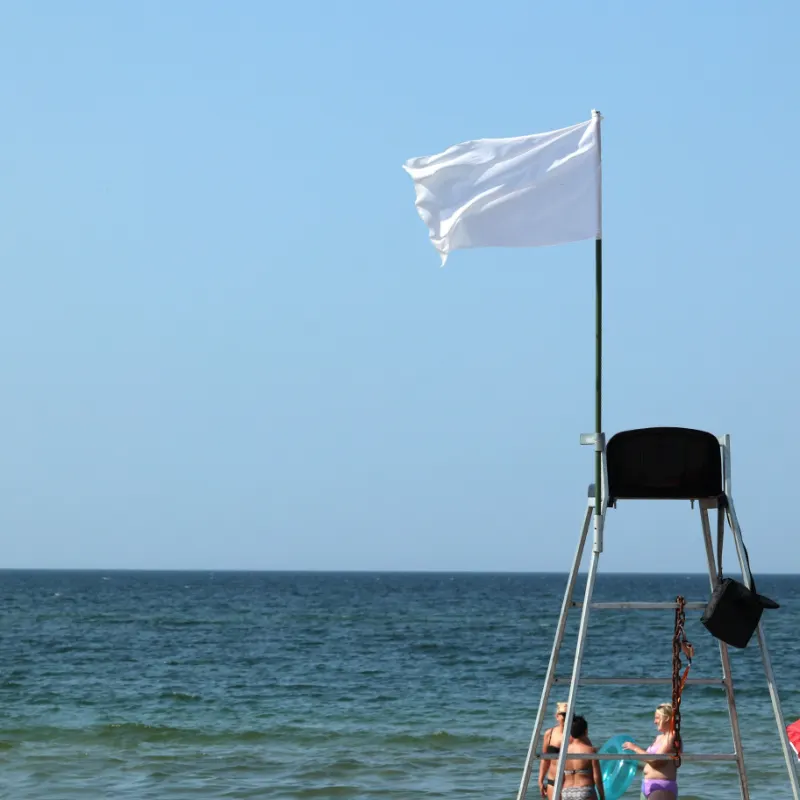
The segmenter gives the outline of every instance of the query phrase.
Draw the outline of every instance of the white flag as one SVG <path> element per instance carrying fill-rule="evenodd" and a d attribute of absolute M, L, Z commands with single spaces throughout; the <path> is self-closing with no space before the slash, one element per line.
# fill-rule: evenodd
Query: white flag
<path fill-rule="evenodd" d="M 599 117 L 594 115 L 591 120 L 560 130 L 511 138 L 474 140 L 455 145 L 440 154 L 410 159 L 402 166 L 414 180 L 418 213 L 427 226 L 432 243 L 441 252 L 443 266 L 449 253 L 458 249 L 499 246 L 504 247 L 528 247 L 547 246 L 601 237 Z"/>

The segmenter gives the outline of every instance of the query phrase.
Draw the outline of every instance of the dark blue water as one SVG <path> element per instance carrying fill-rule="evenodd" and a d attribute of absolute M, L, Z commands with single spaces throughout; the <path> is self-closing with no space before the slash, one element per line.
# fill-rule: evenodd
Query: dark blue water
<path fill-rule="evenodd" d="M 565 583 L 561 575 L 0 572 L 0 796 L 12 798 L 370 798 L 513 798 L 518 788 Z M 587 645 L 584 675 L 670 676 L 673 612 L 596 612 Z M 752 647 L 731 653 L 753 799 L 791 797 L 757 646 Z M 653 740 L 652 713 L 657 703 L 670 700 L 670 687 L 600 687 L 581 687 L 578 709 L 587 716 L 595 744 L 623 731 L 645 747 Z M 800 624 L 800 577 L 762 577 L 758 588 L 783 604 L 765 616 L 765 629 L 787 721 L 800 717 L 800 660 L 796 643 Z M 683 702 L 683 734 L 687 753 L 732 750 L 724 695 L 718 688 L 687 687 Z M 708 599 L 708 579 L 703 577 L 599 575 L 596 600 Z M 680 771 L 682 798 L 738 799 L 734 765 L 685 764 Z M 692 678 L 719 674 L 717 645 L 699 623 L 699 612 L 687 612 L 687 631 L 697 650 Z M 578 614 L 574 614 L 560 672 L 568 675 Z M 566 697 L 566 687 L 556 687 L 551 704 Z"/>

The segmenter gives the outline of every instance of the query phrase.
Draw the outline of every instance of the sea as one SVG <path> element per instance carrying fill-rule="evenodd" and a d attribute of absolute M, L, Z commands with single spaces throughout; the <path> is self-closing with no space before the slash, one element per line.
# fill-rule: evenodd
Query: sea
<path fill-rule="evenodd" d="M 5 571 L 0 573 L 0 797 L 18 800 L 230 798 L 396 800 L 513 800 L 519 788 L 566 582 L 562 574 Z M 586 676 L 671 677 L 673 611 L 592 611 L 582 674 Z M 790 786 L 756 638 L 745 650 L 730 650 L 751 795 L 756 800 L 791 798 Z M 671 686 L 586 686 L 579 688 L 576 707 L 588 720 L 590 737 L 596 746 L 621 733 L 646 747 L 654 740 L 653 711 L 658 703 L 671 700 Z M 800 716 L 800 576 L 760 576 L 758 590 L 778 600 L 781 609 L 765 611 L 764 629 L 787 724 Z M 716 686 L 687 686 L 681 705 L 685 752 L 731 752 L 732 742 L 725 697 Z M 628 575 L 599 573 L 595 600 L 706 601 L 710 593 L 707 575 Z M 679 772 L 680 799 L 738 800 L 740 796 L 734 763 L 684 763 Z M 700 611 L 687 611 L 686 632 L 696 651 L 689 677 L 715 677 L 720 671 L 718 644 L 700 623 Z M 579 615 L 571 612 L 558 675 L 570 675 Z M 551 695 L 546 722 L 552 724 L 555 702 L 566 699 L 568 686 L 558 685 Z M 535 767 L 527 798 L 538 798 Z M 638 777 L 624 797 L 639 798 Z"/>

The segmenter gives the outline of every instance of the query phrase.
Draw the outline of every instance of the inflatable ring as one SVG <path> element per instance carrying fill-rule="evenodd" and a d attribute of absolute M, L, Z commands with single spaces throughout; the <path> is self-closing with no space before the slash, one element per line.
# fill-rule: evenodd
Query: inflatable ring
<path fill-rule="evenodd" d="M 606 800 L 618 800 L 627 790 L 634 780 L 638 766 L 638 762 L 634 760 L 601 760 L 602 777 Z M 620 734 L 612 737 L 599 749 L 598 753 L 633 753 L 634 751 L 624 749 L 622 745 L 627 741 L 634 741 L 632 736 Z"/>

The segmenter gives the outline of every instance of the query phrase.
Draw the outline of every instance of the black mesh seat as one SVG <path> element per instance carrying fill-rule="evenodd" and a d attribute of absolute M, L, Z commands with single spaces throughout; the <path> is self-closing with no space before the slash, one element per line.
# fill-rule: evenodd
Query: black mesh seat
<path fill-rule="evenodd" d="M 713 434 L 695 429 L 672 427 L 658 427 L 623 431 L 612 436 L 607 443 L 606 452 L 609 488 L 609 503 L 613 504 L 618 499 L 695 499 L 719 497 L 723 492 L 722 460 L 719 442 Z M 590 486 L 590 496 L 595 489 Z"/>

